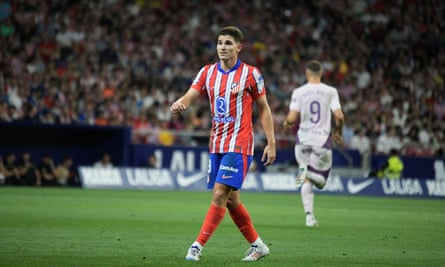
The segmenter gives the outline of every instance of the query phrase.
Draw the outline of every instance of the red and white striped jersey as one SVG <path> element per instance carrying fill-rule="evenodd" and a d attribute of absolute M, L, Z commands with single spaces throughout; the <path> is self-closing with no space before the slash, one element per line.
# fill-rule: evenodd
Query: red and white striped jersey
<path fill-rule="evenodd" d="M 207 93 L 210 105 L 212 120 L 212 128 L 210 140 L 210 153 L 221 153 L 234 152 L 249 155 L 253 155 L 254 148 L 253 127 L 252 123 L 253 103 L 255 99 L 266 94 L 266 89 L 264 85 L 264 80 L 261 73 L 258 68 L 244 63 L 239 60 L 231 70 L 225 71 L 221 68 L 219 63 L 210 64 L 202 67 L 192 83 L 191 88 L 198 90 L 201 94 Z"/>

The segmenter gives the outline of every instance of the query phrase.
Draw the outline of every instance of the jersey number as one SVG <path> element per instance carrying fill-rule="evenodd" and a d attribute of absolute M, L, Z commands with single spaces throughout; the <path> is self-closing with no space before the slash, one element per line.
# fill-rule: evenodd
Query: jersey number
<path fill-rule="evenodd" d="M 310 104 L 310 112 L 311 114 L 310 121 L 315 124 L 316 122 L 317 124 L 320 120 L 320 103 L 317 101 L 312 101 Z"/>

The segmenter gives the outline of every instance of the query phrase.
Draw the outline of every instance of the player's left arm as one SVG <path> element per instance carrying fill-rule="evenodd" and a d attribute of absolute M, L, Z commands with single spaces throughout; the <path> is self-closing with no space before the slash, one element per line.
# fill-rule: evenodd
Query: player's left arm
<path fill-rule="evenodd" d="M 265 135 L 266 135 L 267 143 L 264 149 L 263 154 L 261 159 L 264 163 L 265 166 L 272 164 L 276 158 L 276 144 L 274 128 L 273 120 L 271 111 L 266 95 L 261 95 L 263 96 L 258 97 L 255 101 L 259 114 L 260 121 L 262 125 Z"/>

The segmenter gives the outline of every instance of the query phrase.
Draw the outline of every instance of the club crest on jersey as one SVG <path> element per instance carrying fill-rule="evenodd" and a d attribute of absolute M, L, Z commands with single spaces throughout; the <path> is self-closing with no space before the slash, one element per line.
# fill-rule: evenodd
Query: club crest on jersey
<path fill-rule="evenodd" d="M 233 94 L 237 94 L 240 90 L 241 92 L 241 87 L 239 83 L 233 83 L 231 86 L 231 93 Z"/>

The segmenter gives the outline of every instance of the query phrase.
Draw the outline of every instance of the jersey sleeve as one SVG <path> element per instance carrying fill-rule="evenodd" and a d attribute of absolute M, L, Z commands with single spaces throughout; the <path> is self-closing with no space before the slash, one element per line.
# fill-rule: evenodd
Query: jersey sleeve
<path fill-rule="evenodd" d="M 206 92 L 206 86 L 207 71 L 209 67 L 207 64 L 206 66 L 202 67 L 195 77 L 190 87 L 198 91 L 199 91 L 200 94 L 205 94 Z"/>
<path fill-rule="evenodd" d="M 295 88 L 292 93 L 289 105 L 289 110 L 299 111 L 300 109 L 300 105 L 298 100 L 297 91 Z"/>
<path fill-rule="evenodd" d="M 258 68 L 254 67 L 253 66 L 252 74 L 251 74 L 253 79 L 251 80 L 252 82 L 250 83 L 251 91 L 253 98 L 255 99 L 262 96 L 266 94 L 266 89 L 264 79 L 261 73 Z"/>
<path fill-rule="evenodd" d="M 337 111 L 335 110 L 341 109 L 341 105 L 339 99 L 339 95 L 337 91 L 337 90 L 334 89 L 332 100 L 330 106 L 330 107 L 332 111 Z"/>

